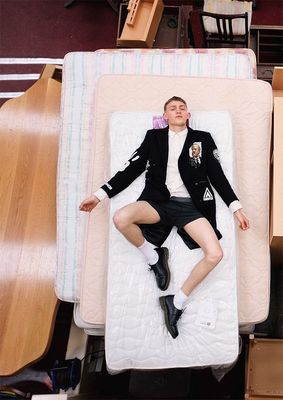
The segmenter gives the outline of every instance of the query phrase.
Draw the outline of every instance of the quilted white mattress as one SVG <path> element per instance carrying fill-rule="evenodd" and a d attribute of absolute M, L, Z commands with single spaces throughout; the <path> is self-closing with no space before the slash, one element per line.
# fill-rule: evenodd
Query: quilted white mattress
<path fill-rule="evenodd" d="M 125 190 L 111 200 L 109 247 L 108 280 L 106 332 L 106 355 L 108 368 L 113 372 L 130 368 L 149 369 L 200 366 L 231 363 L 238 355 L 238 333 L 235 234 L 233 216 L 221 199 L 217 195 L 217 211 L 219 228 L 223 235 L 221 242 L 224 252 L 224 258 L 220 263 L 190 296 L 186 309 L 179 323 L 179 335 L 177 339 L 172 339 L 164 324 L 164 317 L 157 298 L 165 293 L 158 290 L 153 273 L 148 271 L 148 267 L 143 257 L 137 249 L 126 241 L 122 235 L 114 228 L 111 218 L 115 210 L 137 199 L 144 185 L 144 173 Z M 115 113 L 112 116 L 110 124 L 111 154 L 111 176 L 118 170 L 140 144 L 147 129 L 152 128 L 152 113 Z M 193 112 L 191 127 L 210 131 L 218 145 L 221 162 L 228 178 L 232 183 L 233 151 L 232 126 L 229 112 Z M 193 267 L 203 255 L 200 249 L 188 250 L 174 228 L 165 243 L 170 253 L 169 262 L 172 273 L 171 281 L 166 294 L 173 294 L 178 290 Z"/>

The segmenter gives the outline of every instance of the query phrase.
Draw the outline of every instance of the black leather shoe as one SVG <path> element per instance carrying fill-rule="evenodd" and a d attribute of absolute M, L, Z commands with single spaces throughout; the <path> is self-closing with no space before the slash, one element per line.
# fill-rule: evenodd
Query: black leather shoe
<path fill-rule="evenodd" d="M 172 295 L 166 295 L 168 296 L 163 296 L 159 298 L 160 304 L 163 311 L 164 311 L 165 321 L 166 326 L 169 332 L 173 338 L 174 340 L 178 335 L 179 333 L 177 327 L 177 323 L 183 311 L 178 309 L 174 306 L 173 301 L 174 296 Z"/>
<path fill-rule="evenodd" d="M 159 258 L 156 264 L 152 265 L 150 265 L 150 269 L 154 272 L 156 279 L 157 285 L 160 290 L 164 291 L 168 288 L 170 280 L 170 272 L 168 264 L 169 250 L 165 247 L 161 247 L 159 248 L 155 248 L 155 250 L 158 254 Z"/>

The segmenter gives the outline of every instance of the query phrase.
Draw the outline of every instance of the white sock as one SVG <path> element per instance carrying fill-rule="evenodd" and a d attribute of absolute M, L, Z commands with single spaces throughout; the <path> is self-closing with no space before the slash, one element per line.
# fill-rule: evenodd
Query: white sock
<path fill-rule="evenodd" d="M 188 297 L 182 290 L 183 289 L 179 289 L 179 291 L 175 294 L 173 299 L 173 303 L 176 308 L 180 310 L 184 309 L 185 302 L 187 301 Z"/>
<path fill-rule="evenodd" d="M 149 265 L 153 265 L 156 263 L 157 263 L 159 257 L 157 252 L 155 251 L 153 247 L 149 242 L 145 240 L 143 244 L 137 248 L 142 252 L 142 253 L 145 257 Z"/>

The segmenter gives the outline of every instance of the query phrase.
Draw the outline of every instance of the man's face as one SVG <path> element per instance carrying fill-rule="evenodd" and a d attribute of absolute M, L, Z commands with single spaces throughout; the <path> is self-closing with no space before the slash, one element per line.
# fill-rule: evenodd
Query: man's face
<path fill-rule="evenodd" d="M 185 104 L 179 101 L 171 101 L 166 107 L 166 109 L 164 113 L 164 118 L 168 120 L 168 124 L 173 127 L 175 126 L 182 127 L 186 128 L 186 122 L 190 117 L 190 113 L 189 113 Z"/>
<path fill-rule="evenodd" d="M 199 157 L 200 153 L 200 149 L 198 145 L 197 144 L 193 144 L 192 147 L 192 156 L 195 158 Z"/>

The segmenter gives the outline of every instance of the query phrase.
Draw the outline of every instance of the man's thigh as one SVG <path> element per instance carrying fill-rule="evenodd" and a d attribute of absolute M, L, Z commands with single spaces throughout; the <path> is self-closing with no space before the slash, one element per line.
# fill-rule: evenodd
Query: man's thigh
<path fill-rule="evenodd" d="M 205 251 L 211 251 L 215 250 L 220 247 L 221 247 L 219 241 L 213 228 L 210 223 L 206 218 L 202 217 L 195 220 L 185 225 L 183 228 L 196 243 L 198 243 L 201 248 Z"/>
<path fill-rule="evenodd" d="M 124 214 L 122 215 L 130 221 L 130 222 L 138 224 L 154 224 L 159 222 L 160 221 L 160 217 L 158 213 L 148 202 L 144 201 L 136 201 L 138 202 L 128 204 L 119 210 L 118 211 L 118 212 Z"/>

